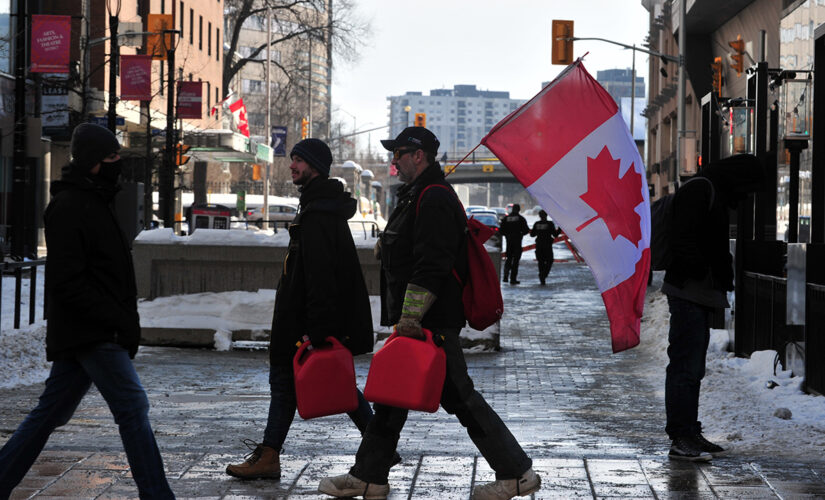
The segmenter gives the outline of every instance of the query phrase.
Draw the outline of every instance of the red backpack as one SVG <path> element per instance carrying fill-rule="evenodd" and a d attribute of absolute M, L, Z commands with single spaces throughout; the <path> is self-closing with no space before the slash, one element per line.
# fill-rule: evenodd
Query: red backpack
<path fill-rule="evenodd" d="M 467 222 L 467 249 L 468 273 L 466 281 L 463 285 L 462 297 L 464 314 L 470 327 L 476 330 L 482 331 L 499 321 L 503 313 L 503 302 L 498 274 L 490 257 L 484 246 L 485 242 L 493 235 L 495 231 L 473 218 L 469 218 Z M 439 184 L 431 184 L 424 188 L 417 198 L 416 211 L 417 216 L 422 196 L 429 188 L 434 187 L 449 188 Z M 463 283 L 454 268 L 453 274 L 457 281 Z M 464 217 L 464 207 L 458 199 L 461 210 Z"/>

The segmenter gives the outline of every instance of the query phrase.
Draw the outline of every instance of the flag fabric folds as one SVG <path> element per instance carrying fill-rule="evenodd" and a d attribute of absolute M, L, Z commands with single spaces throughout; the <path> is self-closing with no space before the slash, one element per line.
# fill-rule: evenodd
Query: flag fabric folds
<path fill-rule="evenodd" d="M 210 109 L 210 116 L 214 116 L 217 112 L 220 106 L 228 109 L 232 115 L 234 125 L 236 130 L 247 137 L 251 136 L 250 135 L 247 116 L 247 110 L 242 98 L 238 97 L 230 88 L 228 95 L 221 101 Z"/>
<path fill-rule="evenodd" d="M 650 211 L 645 169 L 638 150 L 615 102 L 585 69 L 579 59 L 568 67 L 536 96 L 495 125 L 481 142 L 495 154 L 565 232 L 589 265 L 605 304 L 610 325 L 613 353 L 638 346 L 641 320 L 650 263 Z"/>

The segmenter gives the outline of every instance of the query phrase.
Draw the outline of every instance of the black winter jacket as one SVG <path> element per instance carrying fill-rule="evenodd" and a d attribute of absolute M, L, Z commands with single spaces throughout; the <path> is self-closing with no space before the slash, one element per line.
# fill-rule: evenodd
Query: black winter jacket
<path fill-rule="evenodd" d="M 118 188 L 101 183 L 98 179 L 73 174 L 74 166 L 64 167 L 62 179 L 53 183 L 51 189 L 52 199 L 44 214 L 47 251 L 45 287 L 47 307 L 47 332 L 46 347 L 48 360 L 68 359 L 90 347 L 105 342 L 114 342 L 127 349 L 132 358 L 138 350 L 140 330 L 134 269 L 128 244 L 117 222 L 112 203 Z"/>
<path fill-rule="evenodd" d="M 283 361 L 292 358 L 297 350 L 296 344 L 305 334 L 313 338 L 332 336 L 338 339 L 355 355 L 372 351 L 374 343 L 373 327 L 368 293 L 348 222 L 356 210 L 356 200 L 344 192 L 341 182 L 317 176 L 302 189 L 299 212 L 289 229 L 290 241 L 277 291 L 273 320 L 270 348 L 271 359 Z"/>
<path fill-rule="evenodd" d="M 439 163 L 435 163 L 427 168 L 413 183 L 402 186 L 398 191 L 398 202 L 391 214 L 381 238 L 381 299 L 382 303 L 381 324 L 387 326 L 395 325 L 400 318 L 407 283 L 416 284 L 434 293 L 437 299 L 422 319 L 422 326 L 430 329 L 440 327 L 462 328 L 465 324 L 462 297 L 463 288 L 453 273 L 453 268 L 464 283 L 467 275 L 466 217 L 455 193 L 445 179 Z M 435 187 L 426 190 L 419 200 L 419 194 L 430 184 L 438 184 L 447 188 Z"/>
<path fill-rule="evenodd" d="M 733 290 L 733 273 L 729 242 L 729 217 L 728 208 L 734 208 L 751 193 L 761 188 L 765 174 L 757 159 L 752 155 L 737 155 L 710 164 L 696 176 L 708 178 L 714 186 L 712 192 L 707 182 L 697 181 L 686 183 L 677 192 L 673 200 L 672 215 L 672 248 L 673 259 L 666 271 L 664 282 L 682 289 L 688 280 L 705 281 L 709 274 L 712 288 L 721 291 Z"/>

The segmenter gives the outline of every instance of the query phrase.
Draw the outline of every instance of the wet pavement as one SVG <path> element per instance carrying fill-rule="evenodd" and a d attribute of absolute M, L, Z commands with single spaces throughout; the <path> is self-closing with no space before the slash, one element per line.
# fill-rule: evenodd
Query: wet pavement
<path fill-rule="evenodd" d="M 535 263 L 523 260 L 519 286 L 504 285 L 505 313 L 501 328 L 501 352 L 467 352 L 467 363 L 478 389 L 501 416 L 530 455 L 544 485 L 533 498 L 825 498 L 825 461 L 813 462 L 797 459 L 789 449 L 780 457 L 735 453 L 702 466 L 668 460 L 661 389 L 634 375 L 646 361 L 644 350 L 635 349 L 617 355 L 611 354 L 607 319 L 597 290 L 587 267 L 572 263 L 555 263 L 547 287 L 538 286 Z M 347 472 L 359 442 L 359 433 L 345 415 L 303 421 L 297 416 L 282 453 L 282 481 L 241 481 L 223 474 L 227 463 L 239 463 L 247 451 L 241 439 L 261 440 L 268 407 L 268 353 L 260 351 L 218 351 L 154 347 L 141 349 L 135 363 L 152 402 L 151 418 L 173 490 L 179 498 L 251 499 L 256 498 L 327 498 L 315 491 L 321 477 Z M 53 434 L 45 450 L 11 498 L 137 498 L 117 431 L 103 399 L 94 389 L 84 400 L 72 420 Z M 441 410 L 434 414 L 411 412 L 398 447 L 404 461 L 390 472 L 391 498 L 468 499 L 473 485 L 493 479 L 494 475 L 455 419 Z M 42 385 L 0 390 L 0 445 L 36 403 Z M 356 358 L 359 387 L 363 387 L 369 364 L 369 355 Z"/>

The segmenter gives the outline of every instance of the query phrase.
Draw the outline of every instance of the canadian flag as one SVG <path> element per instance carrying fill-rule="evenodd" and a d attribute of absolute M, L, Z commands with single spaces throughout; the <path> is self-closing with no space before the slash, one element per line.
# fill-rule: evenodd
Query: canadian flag
<path fill-rule="evenodd" d="M 229 105 L 229 109 L 233 116 L 233 121 L 236 125 L 238 131 L 247 137 L 249 137 L 250 133 L 248 125 L 247 110 L 242 98 L 240 98 Z"/>
<path fill-rule="evenodd" d="M 615 102 L 585 69 L 579 59 L 568 67 L 536 96 L 494 126 L 481 142 L 490 149 L 526 188 L 570 238 L 590 267 L 605 304 L 610 325 L 613 353 L 637 346 L 650 263 L 650 212 L 645 169 L 637 148 Z"/>

